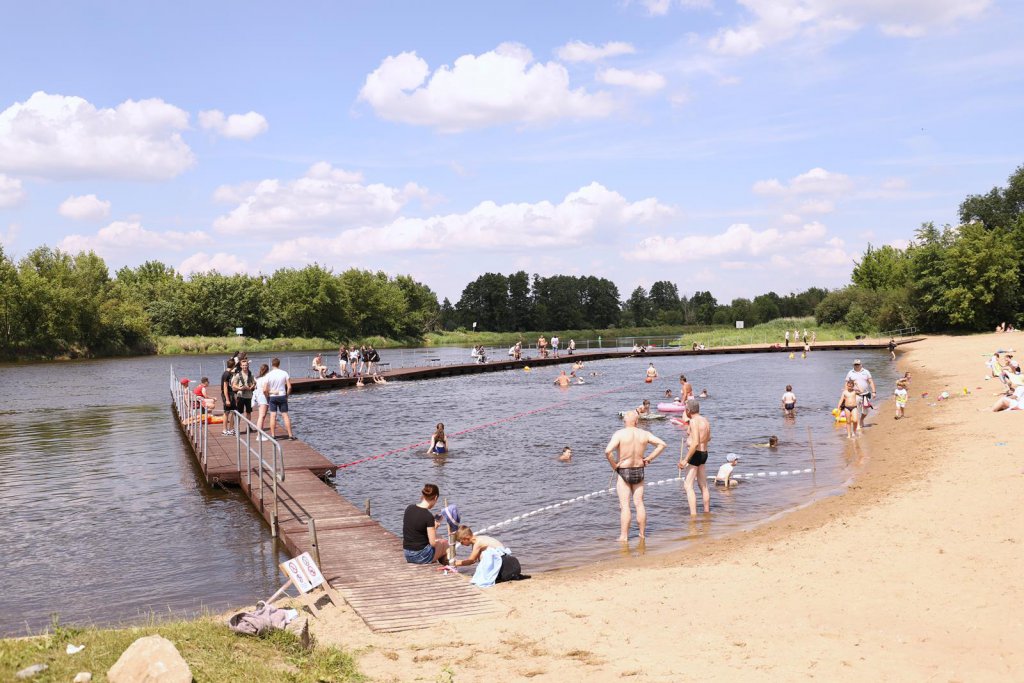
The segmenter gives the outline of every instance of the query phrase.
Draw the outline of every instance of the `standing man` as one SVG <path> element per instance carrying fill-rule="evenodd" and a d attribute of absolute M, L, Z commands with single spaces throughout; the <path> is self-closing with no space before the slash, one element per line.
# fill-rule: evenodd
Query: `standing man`
<path fill-rule="evenodd" d="M 785 347 L 787 348 L 789 347 L 790 339 L 790 334 L 788 330 L 788 328 L 785 332 Z"/>
<path fill-rule="evenodd" d="M 551 338 L 551 342 L 552 354 L 554 358 L 558 357 L 559 346 L 560 342 L 559 337 L 556 335 Z"/>
<path fill-rule="evenodd" d="M 247 358 L 240 360 L 238 371 L 232 376 L 231 385 L 235 392 L 235 403 L 236 409 L 240 414 L 244 412 L 246 419 L 251 421 L 252 415 L 252 404 L 253 392 L 256 387 L 255 379 L 249 367 L 249 362 Z M 239 424 L 236 429 L 240 428 Z"/>
<path fill-rule="evenodd" d="M 266 383 L 269 400 L 269 410 L 271 415 L 270 434 L 273 439 L 275 435 L 277 413 L 281 414 L 287 434 L 287 439 L 296 440 L 292 433 L 292 428 L 288 408 L 288 396 L 291 392 L 292 387 L 288 373 L 280 368 L 280 358 L 272 358 L 272 369 L 266 376 Z"/>
<path fill-rule="evenodd" d="M 847 373 L 846 379 L 854 382 L 858 397 L 859 419 L 859 428 L 864 429 L 866 414 L 872 408 L 870 400 L 876 392 L 876 388 L 871 374 L 867 369 L 863 367 L 860 359 L 855 359 L 853 363 L 853 369 Z"/>
<path fill-rule="evenodd" d="M 708 447 L 711 437 L 710 423 L 699 413 L 700 407 L 699 402 L 691 397 L 686 403 L 686 414 L 689 420 L 688 431 L 688 436 L 681 447 L 681 454 L 678 466 L 680 470 L 687 469 L 684 483 L 691 517 L 695 517 L 697 513 L 695 492 L 693 486 L 696 478 L 701 490 L 703 502 L 703 511 L 708 514 L 710 510 L 710 495 L 706 473 L 706 464 L 708 457 Z M 685 449 L 688 443 L 690 448 Z"/>
<path fill-rule="evenodd" d="M 640 539 L 645 539 L 646 519 L 646 511 L 643 500 L 645 467 L 657 457 L 666 448 L 666 443 L 649 432 L 637 428 L 638 414 L 632 410 L 625 413 L 624 418 L 625 426 L 614 433 L 605 450 L 606 457 L 614 473 L 618 475 L 616 486 L 620 507 L 620 531 L 619 542 L 627 542 L 631 518 L 630 499 L 631 495 L 636 512 Z M 645 458 L 644 453 L 648 444 L 656 446 L 651 454 Z M 617 451 L 617 462 L 613 455 Z"/>
<path fill-rule="evenodd" d="M 646 373 L 645 382 L 650 383 L 659 376 L 652 363 L 649 363 L 649 367 L 647 368 Z"/>
<path fill-rule="evenodd" d="M 234 426 L 235 394 L 232 384 L 232 378 L 235 373 L 235 359 L 231 358 L 226 361 L 226 370 L 222 373 L 220 390 L 223 403 L 224 421 L 224 428 L 222 435 L 227 436 L 231 436 L 235 434 Z"/>
<path fill-rule="evenodd" d="M 570 341 L 567 348 L 568 348 L 568 354 L 572 356 L 576 348 L 576 345 L 574 339 L 570 339 Z"/>

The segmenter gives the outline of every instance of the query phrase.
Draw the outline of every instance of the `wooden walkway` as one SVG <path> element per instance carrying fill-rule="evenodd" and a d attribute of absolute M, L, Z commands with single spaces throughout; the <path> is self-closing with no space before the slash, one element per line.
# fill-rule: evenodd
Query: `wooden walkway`
<path fill-rule="evenodd" d="M 278 481 L 277 521 L 279 539 L 292 557 L 307 551 L 315 557 L 319 551 L 320 569 L 326 579 L 373 631 L 390 632 L 429 627 L 449 618 L 502 611 L 502 607 L 470 583 L 467 576 L 442 574 L 437 564 L 422 566 L 405 562 L 400 539 L 346 500 L 323 477 L 336 473 L 336 465 L 303 441 L 283 440 L 281 444 L 285 466 L 284 482 Z M 273 476 L 264 470 L 262 493 L 256 458 L 251 459 L 252 475 L 246 467 L 243 445 L 241 469 L 237 459 L 238 445 L 235 436 L 222 436 L 223 424 L 209 424 L 206 468 L 202 466 L 201 455 L 190 439 L 186 439 L 208 483 L 237 484 L 267 523 L 273 525 Z M 318 548 L 314 549 L 309 522 L 314 520 Z M 272 463 L 273 450 L 265 442 L 264 459 Z M 251 434 L 251 443 L 256 446 L 256 434 Z"/>
<path fill-rule="evenodd" d="M 563 350 L 558 358 L 527 358 L 517 361 L 505 358 L 496 358 L 486 363 L 468 363 L 396 369 L 381 373 L 389 381 L 417 380 L 457 375 L 520 369 L 526 366 L 535 367 L 571 363 L 577 360 L 588 361 L 639 356 L 628 350 L 602 350 L 577 351 L 571 356 Z M 672 348 L 657 348 L 643 353 L 641 357 L 651 359 L 667 357 L 759 353 L 801 353 L 802 345 L 775 348 L 770 344 L 759 345 L 725 346 L 695 351 L 690 349 Z M 302 393 L 343 388 L 355 386 L 355 377 L 325 379 L 307 378 L 292 378 L 293 393 Z M 888 342 L 832 341 L 814 343 L 813 352 L 826 351 L 885 350 Z M 919 341 L 924 337 L 908 337 L 896 342 L 898 346 Z"/>

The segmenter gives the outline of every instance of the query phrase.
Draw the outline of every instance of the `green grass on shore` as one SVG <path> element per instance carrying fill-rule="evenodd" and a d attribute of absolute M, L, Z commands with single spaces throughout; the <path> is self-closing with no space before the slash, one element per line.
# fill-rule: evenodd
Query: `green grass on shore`
<path fill-rule="evenodd" d="M 570 339 L 575 339 L 580 350 L 597 348 L 599 338 L 602 347 L 613 346 L 616 342 L 664 345 L 689 345 L 695 342 L 711 346 L 783 343 L 785 330 L 816 331 L 818 341 L 850 340 L 855 338 L 855 334 L 843 326 L 817 326 L 813 317 L 798 318 L 782 318 L 740 330 L 730 326 L 680 326 L 511 332 L 479 332 L 457 331 L 427 333 L 422 340 L 395 340 L 382 337 L 372 337 L 353 341 L 345 344 L 371 344 L 379 349 L 421 346 L 467 346 L 479 344 L 492 347 L 509 346 L 520 340 L 527 346 L 533 346 L 539 336 L 559 335 L 564 349 Z M 205 354 L 229 354 L 241 348 L 251 353 L 268 353 L 290 351 L 320 351 L 337 349 L 338 341 L 322 338 L 281 338 L 257 340 L 245 337 L 198 337 L 164 336 L 158 338 L 157 353 L 162 355 Z"/>
<path fill-rule="evenodd" d="M 234 634 L 226 625 L 208 618 L 154 624 L 144 627 L 116 629 L 54 627 L 47 633 L 37 637 L 0 640 L 0 681 L 13 681 L 17 671 L 35 664 L 46 664 L 50 668 L 30 680 L 37 681 L 70 681 L 81 671 L 93 672 L 93 681 L 106 681 L 105 674 L 132 642 L 138 638 L 158 634 L 173 642 L 189 666 L 196 681 L 244 681 L 248 683 L 270 683 L 287 682 L 300 683 L 364 681 L 351 656 L 333 647 L 317 646 L 307 652 L 296 636 L 286 631 L 274 631 L 264 639 Z M 74 655 L 65 654 L 67 644 L 85 645 L 85 649 Z"/>

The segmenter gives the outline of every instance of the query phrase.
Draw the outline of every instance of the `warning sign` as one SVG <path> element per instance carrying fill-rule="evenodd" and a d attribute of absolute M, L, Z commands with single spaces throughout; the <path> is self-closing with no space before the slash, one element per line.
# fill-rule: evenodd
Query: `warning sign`
<path fill-rule="evenodd" d="M 302 593 L 306 593 L 324 583 L 324 579 L 312 557 L 306 552 L 281 564 L 281 569 Z"/>

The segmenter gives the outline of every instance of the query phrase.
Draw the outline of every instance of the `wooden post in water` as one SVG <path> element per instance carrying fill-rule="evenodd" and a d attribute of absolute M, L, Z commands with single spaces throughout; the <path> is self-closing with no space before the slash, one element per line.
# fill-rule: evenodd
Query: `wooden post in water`
<path fill-rule="evenodd" d="M 365 513 L 368 517 L 371 516 L 371 503 L 369 498 L 367 498 L 365 502 Z"/>
<path fill-rule="evenodd" d="M 807 426 L 807 430 L 809 443 L 810 447 L 812 462 L 812 471 L 816 473 L 816 460 L 815 456 L 813 443 L 810 426 Z"/>

